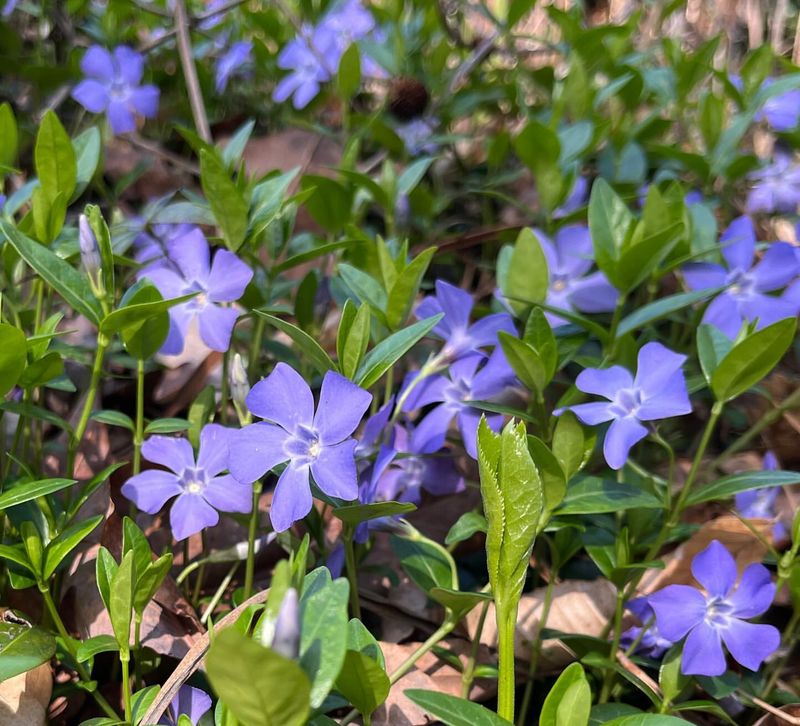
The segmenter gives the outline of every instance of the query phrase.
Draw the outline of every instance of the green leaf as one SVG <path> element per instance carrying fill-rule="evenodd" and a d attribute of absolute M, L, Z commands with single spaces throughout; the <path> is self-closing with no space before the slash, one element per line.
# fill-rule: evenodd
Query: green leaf
<path fill-rule="evenodd" d="M 561 146 L 558 135 L 549 127 L 534 119 L 530 121 L 514 140 L 514 148 L 518 155 L 533 174 L 540 203 L 545 212 L 550 213 L 559 205 L 565 194 L 565 176 L 560 167 Z M 534 270 L 530 267 L 529 272 Z"/>
<path fill-rule="evenodd" d="M 133 610 L 133 594 L 136 574 L 134 570 L 134 554 L 131 550 L 123 557 L 122 561 L 110 581 L 108 609 L 113 631 L 119 645 L 121 652 L 125 653 L 129 651 L 130 630 Z"/>
<path fill-rule="evenodd" d="M 710 385 L 712 376 L 722 360 L 730 351 L 733 346 L 733 342 L 715 326 L 708 324 L 701 324 L 698 328 L 696 337 L 697 341 L 698 358 L 706 380 Z"/>
<path fill-rule="evenodd" d="M 170 321 L 168 312 L 165 310 L 142 318 L 139 322 L 128 325 L 122 328 L 120 334 L 123 344 L 130 355 L 139 360 L 145 360 L 151 357 L 160 349 L 167 337 L 169 331 Z M 126 291 L 120 302 L 121 308 L 143 304 L 159 302 L 163 300 L 161 293 L 149 279 L 143 278 Z"/>
<path fill-rule="evenodd" d="M 337 338 L 337 351 L 341 372 L 347 377 L 353 379 L 362 361 L 370 340 L 371 313 L 369 304 L 364 303 L 356 310 L 354 305 L 349 298 L 345 304 Z"/>
<path fill-rule="evenodd" d="M 255 309 L 254 312 L 265 319 L 272 325 L 288 335 L 294 341 L 307 357 L 309 362 L 323 375 L 329 370 L 335 370 L 336 366 L 329 356 L 315 339 L 296 326 L 272 315 Z"/>
<path fill-rule="evenodd" d="M 422 179 L 433 162 L 433 158 L 420 158 L 408 165 L 400 175 L 397 180 L 397 195 L 402 196 L 410 194 Z"/>
<path fill-rule="evenodd" d="M 504 331 L 499 331 L 498 336 L 500 344 L 508 362 L 520 380 L 530 391 L 540 395 L 549 382 L 545 365 L 538 353 L 530 344 Z"/>
<path fill-rule="evenodd" d="M 228 168 L 237 165 L 241 158 L 254 129 L 256 120 L 252 119 L 245 123 L 230 137 L 221 153 L 223 161 Z"/>
<path fill-rule="evenodd" d="M 487 523 L 485 518 L 482 514 L 472 511 L 462 515 L 450 529 L 445 539 L 445 544 L 449 546 L 466 540 L 470 538 L 478 532 L 487 532 Z"/>
<path fill-rule="evenodd" d="M 591 690 L 582 666 L 578 663 L 573 663 L 564 669 L 546 697 L 541 710 L 539 720 L 539 726 L 586 726 L 589 721 L 591 706 Z"/>
<path fill-rule="evenodd" d="M 665 702 L 669 703 L 675 700 L 691 680 L 690 676 L 683 675 L 681 671 L 681 661 L 682 647 L 678 645 L 672 647 L 665 655 L 659 670 L 659 683 Z"/>
<path fill-rule="evenodd" d="M 723 477 L 713 483 L 691 491 L 687 499 L 687 506 L 706 502 L 725 499 L 741 492 L 776 486 L 790 486 L 800 483 L 800 473 L 788 471 L 753 471 L 739 473 Z"/>
<path fill-rule="evenodd" d="M 756 332 L 737 343 L 721 361 L 711 377 L 711 388 L 718 401 L 726 402 L 745 392 L 762 379 L 774 368 L 792 344 L 797 326 L 797 319 L 793 317 L 779 321 Z"/>
<path fill-rule="evenodd" d="M 43 629 L 16 622 L 5 622 L 0 622 L 0 681 L 4 681 L 31 670 L 44 663 L 48 662 L 55 653 L 56 645 L 54 637 Z"/>
<path fill-rule="evenodd" d="M 135 612 L 142 614 L 146 606 L 154 596 L 163 581 L 169 572 L 172 565 L 173 559 L 172 553 L 166 553 L 148 565 L 144 570 L 137 578 L 133 603 L 133 607 Z"/>
<path fill-rule="evenodd" d="M 352 203 L 352 196 L 349 190 L 336 181 L 327 177 L 316 175 L 304 175 L 301 181 L 301 189 L 306 190 L 314 189 L 312 195 L 305 201 L 305 205 L 314 220 L 328 232 L 333 233 L 340 233 L 349 220 Z"/>
<path fill-rule="evenodd" d="M 388 297 L 381 283 L 365 272 L 343 262 L 337 268 L 343 281 L 352 291 L 360 301 L 368 303 L 376 313 L 384 317 L 388 303 Z"/>
<path fill-rule="evenodd" d="M 346 103 L 358 91 L 361 81 L 361 75 L 360 52 L 358 47 L 355 43 L 351 43 L 347 49 L 342 55 L 339 64 L 337 76 L 337 84 L 339 93 Z"/>
<path fill-rule="evenodd" d="M 334 509 L 333 514 L 345 523 L 354 526 L 362 522 L 383 517 L 391 517 L 406 514 L 416 510 L 416 505 L 410 502 L 383 501 L 373 503 L 342 506 Z"/>
<path fill-rule="evenodd" d="M 121 427 L 133 432 L 136 426 L 130 416 L 119 411 L 109 410 L 94 411 L 90 418 L 95 421 L 113 426 Z"/>
<path fill-rule="evenodd" d="M 460 620 L 476 606 L 480 603 L 487 601 L 491 601 L 492 597 L 489 593 L 463 591 L 447 588 L 434 587 L 428 593 L 431 598 L 452 612 L 456 620 Z"/>
<path fill-rule="evenodd" d="M 544 527 L 550 515 L 562 502 L 566 493 L 567 479 L 561 464 L 554 454 L 540 438 L 531 435 L 527 438 L 532 458 L 541 478 L 544 504 L 543 513 L 539 525 L 539 532 Z"/>
<path fill-rule="evenodd" d="M 682 719 L 671 716 L 656 714 L 644 713 L 633 715 L 624 716 L 605 722 L 604 726 L 686 726 L 691 723 Z"/>
<path fill-rule="evenodd" d="M 403 692 L 410 700 L 441 721 L 447 726 L 507 726 L 511 723 L 481 705 L 462 698 L 439 692 L 421 689 L 407 689 Z"/>
<path fill-rule="evenodd" d="M 28 365 L 19 379 L 18 384 L 21 388 L 29 389 L 43 385 L 62 375 L 64 371 L 64 362 L 59 352 L 55 351 L 50 351 L 38 359 Z"/>
<path fill-rule="evenodd" d="M 501 286 L 503 294 L 507 297 L 512 308 L 519 314 L 525 311 L 531 304 L 544 302 L 547 295 L 549 277 L 547 261 L 538 239 L 533 231 L 525 227 L 519 234 L 513 248 L 507 273 Z"/>
<path fill-rule="evenodd" d="M 26 366 L 26 339 L 22 331 L 8 324 L 0 323 L 0 399 L 15 386 Z"/>
<path fill-rule="evenodd" d="M 99 592 L 107 611 L 110 609 L 111 594 L 111 584 L 115 575 L 119 571 L 119 566 L 109 551 L 102 545 L 98 551 L 96 562 L 96 580 Z"/>
<path fill-rule="evenodd" d="M 103 315 L 102 308 L 92 292 L 87 278 L 50 250 L 21 233 L 8 220 L 0 219 L 0 229 L 6 238 L 30 267 L 37 273 L 54 289 L 58 292 L 71 307 L 98 326 Z"/>
<path fill-rule="evenodd" d="M 165 300 L 161 299 L 147 302 L 132 302 L 111 312 L 102 319 L 100 326 L 100 332 L 108 336 L 118 332 L 128 331 L 128 338 L 133 333 L 139 332 L 143 323 L 166 312 L 170 307 L 186 302 L 196 296 L 196 292 L 179 297 Z M 141 291 L 148 289 L 147 287 L 142 287 L 140 293 L 141 298 Z"/>
<path fill-rule="evenodd" d="M 199 152 L 201 175 L 201 185 L 217 224 L 221 231 L 227 247 L 233 251 L 237 251 L 244 241 L 248 224 L 248 205 L 237 185 L 233 182 L 225 165 L 216 153 L 204 149 Z"/>
<path fill-rule="evenodd" d="M 72 196 L 73 201 L 81 195 L 93 178 L 98 166 L 102 147 L 101 136 L 97 127 L 90 127 L 71 141 L 76 157 L 76 186 Z"/>
<path fill-rule="evenodd" d="M 394 330 L 400 327 L 406 320 L 417 297 L 422 279 L 436 251 L 436 247 L 430 247 L 421 253 L 406 266 L 398 276 L 389 293 L 386 310 L 386 316 L 389 327 Z"/>
<path fill-rule="evenodd" d="M 61 490 L 76 483 L 74 479 L 52 478 L 29 482 L 23 481 L 19 482 L 12 488 L 7 488 L 0 496 L 0 511 L 19 504 L 33 500 L 41 496 L 45 496 Z"/>
<path fill-rule="evenodd" d="M 513 28 L 520 20 L 532 10 L 535 4 L 536 0 L 512 0 L 508 5 L 506 21 L 506 27 L 509 29 Z"/>
<path fill-rule="evenodd" d="M 329 692 L 341 670 L 347 648 L 348 620 L 347 608 L 349 593 L 348 581 L 341 579 L 336 579 L 315 590 L 304 590 L 300 603 L 301 637 L 299 663 L 311 681 L 311 705 L 315 708 L 320 706 Z"/>
<path fill-rule="evenodd" d="M 385 659 L 379 643 L 362 622 L 356 618 L 352 618 L 348 624 L 348 649 L 357 651 L 368 656 L 385 668 Z"/>
<path fill-rule="evenodd" d="M 185 431 L 191 428 L 192 424 L 184 419 L 174 418 L 165 418 L 150 422 L 144 429 L 144 434 L 164 434 Z"/>
<path fill-rule="evenodd" d="M 362 715 L 369 715 L 385 701 L 390 689 L 389 679 L 385 671 L 378 662 L 363 653 L 353 650 L 347 650 L 341 672 L 336 681 L 336 688 Z"/>
<path fill-rule="evenodd" d="M 552 449 L 553 453 L 560 464 L 568 482 L 587 462 L 593 450 L 594 442 L 593 436 L 587 439 L 584 429 L 574 414 L 570 411 L 565 411 L 558 418 L 553 436 Z"/>
<path fill-rule="evenodd" d="M 657 509 L 663 506 L 657 497 L 635 486 L 620 483 L 591 476 L 585 476 L 575 481 L 568 487 L 566 497 L 556 513 L 560 515 L 592 514 L 612 512 L 635 508 Z"/>
<path fill-rule="evenodd" d="M 389 336 L 375 346 L 367 355 L 363 361 L 355 377 L 356 382 L 363 388 L 368 388 L 378 381 L 384 374 L 391 367 L 422 338 L 429 333 L 444 315 L 440 313 L 432 317 L 421 320 Z"/>
<path fill-rule="evenodd" d="M 14 563 L 27 570 L 33 573 L 32 565 L 22 544 L 12 546 L 0 544 L 0 559 L 4 559 Z"/>
<path fill-rule="evenodd" d="M 34 153 L 35 165 L 44 198 L 48 206 L 52 206 L 59 194 L 63 194 L 64 204 L 71 199 L 76 186 L 77 174 L 76 154 L 69 136 L 53 111 L 48 110 L 42 119 L 37 136 Z"/>
<path fill-rule="evenodd" d="M 675 294 L 655 301 L 638 309 L 633 313 L 622 319 L 616 331 L 616 338 L 618 339 L 643 327 L 648 324 L 666 317 L 685 308 L 705 300 L 715 295 L 720 290 L 715 288 Z"/>
<path fill-rule="evenodd" d="M 635 220 L 627 206 L 601 176 L 592 184 L 588 214 L 588 220 L 593 242 L 596 262 L 601 271 L 603 271 L 615 287 L 622 288 L 621 279 L 618 274 L 618 264 L 626 241 Z"/>
<path fill-rule="evenodd" d="M 550 381 L 555 373 L 558 362 L 558 346 L 551 327 L 542 309 L 535 306 L 528 317 L 522 339 L 536 351 L 544 367 L 546 380 Z"/>
<path fill-rule="evenodd" d="M 233 715 L 246 726 L 304 726 L 309 713 L 310 684 L 305 674 L 297 664 L 267 648 L 261 646 L 234 628 L 227 628 L 218 633 L 212 643 L 206 658 L 206 672 L 214 690 Z"/>
<path fill-rule="evenodd" d="M 8 102 L 3 102 L 0 106 L 0 166 L 9 167 L 13 167 L 17 157 L 18 141 L 18 129 L 15 117 L 12 108 Z"/>
<path fill-rule="evenodd" d="M 97 515 L 86 520 L 74 523 L 65 529 L 49 542 L 45 549 L 44 558 L 44 569 L 43 574 L 45 579 L 49 579 L 61 563 L 98 525 L 103 519 L 103 515 Z"/>
<path fill-rule="evenodd" d="M 454 565 L 446 550 L 421 537 L 416 538 L 402 537 L 391 535 L 390 542 L 392 549 L 399 559 L 403 569 L 414 582 L 426 593 L 435 588 L 450 589 L 457 588 L 458 583 L 454 581 Z"/>
<path fill-rule="evenodd" d="M 104 634 L 95 636 L 83 641 L 77 646 L 76 657 L 79 662 L 85 662 L 97 655 L 104 652 L 119 652 L 119 646 L 116 640 L 112 635 Z"/>
<path fill-rule="evenodd" d="M 478 432 L 478 456 L 481 490 L 488 527 L 486 546 L 489 578 L 499 613 L 515 613 L 524 582 L 530 556 L 543 507 L 543 490 L 542 483 L 529 451 L 524 424 L 510 421 L 500 434 L 493 433 L 482 417 Z"/>

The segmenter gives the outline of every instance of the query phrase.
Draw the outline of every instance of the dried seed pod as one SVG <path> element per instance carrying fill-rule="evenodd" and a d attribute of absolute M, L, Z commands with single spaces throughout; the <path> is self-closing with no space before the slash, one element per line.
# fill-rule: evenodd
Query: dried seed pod
<path fill-rule="evenodd" d="M 389 95 L 389 110 L 398 120 L 407 121 L 422 115 L 427 107 L 430 99 L 429 94 L 424 84 L 415 78 L 401 77 L 392 82 Z"/>

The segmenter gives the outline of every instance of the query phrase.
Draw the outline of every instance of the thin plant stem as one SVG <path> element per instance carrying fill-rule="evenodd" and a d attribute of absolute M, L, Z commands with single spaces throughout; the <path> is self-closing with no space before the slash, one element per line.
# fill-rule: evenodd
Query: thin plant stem
<path fill-rule="evenodd" d="M 131 723 L 132 715 L 131 699 L 130 676 L 129 670 L 130 660 L 130 652 L 124 653 L 120 652 L 120 660 L 122 668 L 122 685 L 124 705 L 125 721 Z"/>
<path fill-rule="evenodd" d="M 612 665 L 616 662 L 617 652 L 620 646 L 622 618 L 625 600 L 625 591 L 619 589 L 617 594 L 614 618 L 614 631 L 609 655 L 609 659 Z M 615 678 L 616 671 L 613 667 L 609 666 L 605 672 L 603 683 L 599 699 L 600 704 L 606 703 L 611 693 Z"/>
<path fill-rule="evenodd" d="M 175 30 L 179 55 L 183 72 L 193 118 L 196 129 L 202 140 L 208 143 L 212 143 L 212 137 L 192 52 L 189 20 L 184 0 L 175 0 L 174 7 Z"/>
<path fill-rule="evenodd" d="M 479 619 L 471 647 L 470 654 L 466 666 L 462 675 L 462 688 L 461 692 L 462 698 L 468 699 L 471 691 L 475 676 L 475 670 L 482 631 L 484 627 L 490 601 L 488 599 L 482 603 Z"/>
<path fill-rule="evenodd" d="M 258 518 L 259 512 L 258 507 L 260 491 L 260 481 L 253 482 L 252 501 L 252 506 L 248 531 L 248 546 L 245 575 L 244 592 L 244 600 L 248 599 L 252 593 L 254 576 L 255 554 L 255 545 L 258 523 Z"/>
<path fill-rule="evenodd" d="M 517 726 L 524 726 L 532 697 L 534 683 L 542 648 L 543 641 L 542 632 L 546 626 L 551 607 L 555 582 L 555 572 L 552 572 L 546 586 L 542 608 L 542 612 L 532 650 L 527 679 L 517 721 Z"/>
<path fill-rule="evenodd" d="M 102 372 L 103 359 L 109 342 L 106 337 L 100 334 L 97 340 L 97 346 L 89 385 L 80 418 L 69 443 L 67 455 L 67 472 L 74 478 L 75 473 L 74 469 L 77 450 L 83 438 L 87 427 L 94 403 Z"/>
<path fill-rule="evenodd" d="M 200 619 L 201 624 L 205 625 L 224 594 L 225 591 L 235 575 L 240 563 L 237 560 L 231 567 L 225 577 L 220 584 L 214 595 L 209 602 Z"/>
<path fill-rule="evenodd" d="M 498 684 L 497 715 L 513 724 L 515 713 L 515 690 L 516 686 L 515 669 L 515 638 L 517 607 L 507 612 L 501 612 L 497 609 L 498 617 Z"/>
<path fill-rule="evenodd" d="M 353 540 L 353 528 L 348 525 L 343 532 L 346 574 L 350 585 L 350 594 L 351 616 L 360 620 L 361 614 L 359 595 L 358 591 L 357 568 L 356 564 Z"/>
<path fill-rule="evenodd" d="M 794 612 L 783 634 L 782 644 L 786 650 L 779 660 L 774 663 L 769 678 L 760 695 L 762 698 L 766 698 L 774 688 L 792 652 L 797 636 L 798 625 L 800 627 L 800 610 Z"/>
<path fill-rule="evenodd" d="M 136 412 L 135 429 L 133 444 L 134 446 L 132 467 L 133 475 L 139 474 L 141 469 L 141 449 L 143 441 L 144 419 L 144 381 L 145 375 L 144 360 L 140 358 L 137 362 Z"/>
<path fill-rule="evenodd" d="M 191 602 L 196 607 L 199 601 L 205 574 L 206 565 L 206 561 L 202 560 L 200 563 L 199 570 L 196 578 Z M 201 533 L 201 537 L 203 545 L 203 552 L 210 551 L 207 545 L 205 529 Z"/>
<path fill-rule="evenodd" d="M 86 669 L 84 665 L 77 660 L 76 653 L 72 647 L 72 639 L 68 634 L 62 620 L 61 619 L 49 590 L 45 587 L 42 591 L 42 595 L 50 617 L 56 628 L 62 640 L 64 647 L 73 659 L 75 663 L 76 670 L 81 680 L 88 683 L 92 680 L 91 675 Z M 96 688 L 91 692 L 94 699 L 107 716 L 116 721 L 119 720 L 119 716 L 113 708 Z"/>
<path fill-rule="evenodd" d="M 228 419 L 229 397 L 230 354 L 230 348 L 223 353 L 221 385 L 220 420 L 223 425 L 227 424 Z"/>
<path fill-rule="evenodd" d="M 143 685 L 141 671 L 141 663 L 140 665 L 142 647 L 141 646 L 141 625 L 142 619 L 140 613 L 134 611 L 134 647 L 135 651 L 134 668 L 134 675 L 135 691 L 140 690 Z"/>

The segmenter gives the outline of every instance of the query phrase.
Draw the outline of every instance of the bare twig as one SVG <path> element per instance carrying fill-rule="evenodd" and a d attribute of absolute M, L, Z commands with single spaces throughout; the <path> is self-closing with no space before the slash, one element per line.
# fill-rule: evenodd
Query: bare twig
<path fill-rule="evenodd" d="M 178 49 L 195 126 L 201 138 L 208 143 L 212 143 L 212 138 L 193 57 L 189 29 L 189 22 L 184 0 L 175 0 L 175 30 L 177 39 Z"/>
<path fill-rule="evenodd" d="M 199 177 L 200 171 L 198 166 L 180 155 L 176 154 L 165 149 L 158 143 L 147 140 L 136 134 L 130 134 L 126 138 L 132 145 L 155 155 L 161 156 L 174 166 L 188 173 Z"/>
<path fill-rule="evenodd" d="M 774 717 L 794 726 L 800 726 L 800 718 L 788 714 L 773 706 L 759 698 L 749 695 L 745 696 L 755 705 L 774 716 Z"/>

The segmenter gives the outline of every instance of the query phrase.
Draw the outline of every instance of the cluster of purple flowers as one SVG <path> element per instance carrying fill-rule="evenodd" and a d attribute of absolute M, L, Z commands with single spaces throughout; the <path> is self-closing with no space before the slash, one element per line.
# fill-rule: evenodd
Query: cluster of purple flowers
<path fill-rule="evenodd" d="M 796 213 L 800 202 L 800 166 L 793 159 L 789 153 L 776 153 L 772 162 L 750 173 L 748 177 L 752 185 L 746 201 L 746 210 L 749 214 L 764 213 L 782 213 L 791 214 Z"/>
<path fill-rule="evenodd" d="M 91 113 L 106 113 L 112 131 L 116 134 L 131 132 L 136 129 L 136 114 L 145 118 L 155 118 L 158 109 L 159 89 L 153 85 L 141 85 L 144 69 L 144 57 L 127 46 L 119 46 L 111 53 L 103 47 L 95 45 L 89 48 L 83 56 L 80 66 L 85 78 L 72 90 L 72 97 Z"/>
<path fill-rule="evenodd" d="M 707 307 L 702 322 L 713 325 L 731 338 L 735 338 L 744 322 L 757 320 L 759 328 L 797 314 L 798 305 L 788 293 L 781 296 L 769 294 L 787 286 L 800 272 L 800 266 L 795 248 L 786 242 L 775 242 L 771 244 L 759 262 L 754 265 L 756 246 L 756 235 L 752 220 L 745 215 L 734 219 L 720 238 L 721 252 L 726 266 L 713 263 L 689 263 L 681 269 L 689 289 L 696 290 L 726 287 Z"/>
<path fill-rule="evenodd" d="M 776 519 L 776 501 L 780 491 L 778 486 L 740 492 L 735 495 L 735 508 L 742 517 L 750 519 Z M 773 452 L 767 451 L 763 457 L 762 468 L 766 471 L 774 471 L 779 469 L 777 458 Z M 779 541 L 786 539 L 789 534 L 783 522 L 776 520 L 772 530 L 774 540 Z"/>
<path fill-rule="evenodd" d="M 225 304 L 234 302 L 242 296 L 253 275 L 251 268 L 228 250 L 218 249 L 212 259 L 208 242 L 200 229 L 191 225 L 176 225 L 170 229 L 157 226 L 151 234 L 140 235 L 137 239 L 136 259 L 145 265 L 138 273 L 140 278 L 147 278 L 156 286 L 165 299 L 196 293 L 195 297 L 169 309 L 170 327 L 168 336 L 161 350 L 163 354 L 176 355 L 183 351 L 186 336 L 191 324 L 196 321 L 201 339 L 211 349 L 223 352 L 228 350 L 234 325 L 239 315 L 238 310 Z"/>
<path fill-rule="evenodd" d="M 304 25 L 299 36 L 286 44 L 278 56 L 277 61 L 279 68 L 290 71 L 276 86 L 273 95 L 275 101 L 282 102 L 291 97 L 295 109 L 302 109 L 316 97 L 322 85 L 336 75 L 342 56 L 351 44 L 378 32 L 373 15 L 357 0 L 345 0 L 326 14 L 316 26 Z M 379 67 L 369 58 L 362 54 L 362 70 L 368 75 L 382 75 Z"/>

